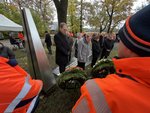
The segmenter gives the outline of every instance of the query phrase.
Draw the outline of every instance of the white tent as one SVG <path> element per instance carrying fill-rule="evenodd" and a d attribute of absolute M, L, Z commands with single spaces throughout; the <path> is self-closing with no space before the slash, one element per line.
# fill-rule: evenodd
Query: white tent
<path fill-rule="evenodd" d="M 0 31 L 22 31 L 23 29 L 21 25 L 17 24 L 6 17 L 4 15 L 0 14 Z"/>

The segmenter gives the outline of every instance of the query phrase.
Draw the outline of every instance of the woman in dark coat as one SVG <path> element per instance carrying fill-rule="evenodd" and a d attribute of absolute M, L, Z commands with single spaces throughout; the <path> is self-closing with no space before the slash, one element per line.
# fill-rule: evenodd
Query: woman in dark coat
<path fill-rule="evenodd" d="M 100 59 L 105 58 L 107 58 L 110 54 L 110 53 L 114 46 L 114 42 L 115 42 L 112 35 L 107 35 L 107 37 L 104 37 L 103 42 L 102 52 L 101 55 Z"/>
<path fill-rule="evenodd" d="M 93 58 L 92 56 L 92 62 L 91 66 L 92 68 L 95 64 L 100 55 L 101 50 L 99 42 L 99 36 L 97 34 L 93 34 L 92 41 L 92 54 Z"/>

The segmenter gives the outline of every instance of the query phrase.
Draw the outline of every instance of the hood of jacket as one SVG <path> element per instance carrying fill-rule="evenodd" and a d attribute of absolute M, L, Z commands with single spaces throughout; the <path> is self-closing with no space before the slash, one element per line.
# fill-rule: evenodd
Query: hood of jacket
<path fill-rule="evenodd" d="M 137 81 L 143 84 L 150 86 L 150 57 L 136 57 L 134 58 L 129 58 L 117 59 L 113 59 L 114 64 L 116 69 L 116 73 L 121 74 L 127 75 L 132 77 L 133 78 Z"/>

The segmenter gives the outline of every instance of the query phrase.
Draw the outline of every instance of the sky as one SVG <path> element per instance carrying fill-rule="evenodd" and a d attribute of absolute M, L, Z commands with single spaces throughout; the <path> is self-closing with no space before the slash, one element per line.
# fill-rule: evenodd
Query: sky
<path fill-rule="evenodd" d="M 134 12 L 136 9 L 136 8 L 140 7 L 145 4 L 146 4 L 146 0 L 135 0 L 133 8 Z"/>
<path fill-rule="evenodd" d="M 143 7 L 141 6 L 147 3 L 146 0 L 135 0 L 134 4 L 133 2 L 132 12 L 133 14 L 137 12 L 137 9 Z M 124 25 L 125 21 L 124 19 L 118 26 L 118 28 L 120 28 Z"/>
<path fill-rule="evenodd" d="M 141 7 L 143 3 L 144 5 L 146 2 L 146 0 L 133 0 L 135 1 L 134 4 L 133 9 L 134 11 L 137 7 Z M 83 1 L 90 2 L 95 1 L 93 0 L 85 0 Z"/>

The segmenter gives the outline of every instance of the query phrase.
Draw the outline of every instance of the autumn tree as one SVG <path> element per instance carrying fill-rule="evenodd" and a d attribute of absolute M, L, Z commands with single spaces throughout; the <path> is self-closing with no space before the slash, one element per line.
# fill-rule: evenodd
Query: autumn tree
<path fill-rule="evenodd" d="M 91 26 L 95 28 L 96 31 L 98 28 L 100 33 L 105 30 L 108 24 L 108 17 L 104 8 L 102 4 L 98 1 L 94 1 L 94 2 L 89 4 L 89 5 L 86 6 L 91 8 L 90 9 L 88 12 L 87 17 L 87 23 Z"/>
<path fill-rule="evenodd" d="M 68 23 L 70 30 L 74 33 L 79 32 L 80 24 L 79 17 L 77 13 L 77 0 L 69 0 L 68 9 Z"/>
<path fill-rule="evenodd" d="M 131 11 L 131 9 L 132 5 L 133 7 L 133 0 L 102 0 L 101 2 L 105 9 L 109 18 L 107 30 L 107 33 L 109 33 L 113 31 L 113 30 L 119 23 L 120 22 L 128 17 L 126 16 L 129 16 Z"/>
<path fill-rule="evenodd" d="M 11 2 L 5 1 L 4 1 L 0 3 L 0 14 L 2 14 L 6 16 L 8 18 L 19 24 L 22 24 L 21 17 L 20 13 L 16 5 Z"/>
<path fill-rule="evenodd" d="M 89 2 L 84 1 L 86 0 L 81 0 L 77 2 L 77 15 L 79 15 L 80 25 L 80 32 L 83 32 L 83 27 L 85 23 L 85 21 L 86 21 L 88 16 L 87 15 L 90 9 L 89 4 L 91 3 Z"/>
<path fill-rule="evenodd" d="M 37 6 L 37 10 L 40 9 L 41 18 L 42 18 L 44 25 L 45 30 L 48 30 L 48 28 L 53 19 L 53 12 L 52 5 L 50 0 L 40 0 L 39 2 L 39 0 L 35 3 L 37 3 L 36 6 Z"/>
<path fill-rule="evenodd" d="M 18 11 L 20 9 L 22 8 L 20 7 L 26 7 L 30 9 L 34 20 L 37 28 L 40 34 L 41 35 L 43 36 L 44 35 L 44 31 L 49 29 L 49 26 L 53 19 L 53 9 L 51 0 L 31 0 L 33 1 L 29 0 L 11 0 L 14 5 L 19 7 Z"/>
<path fill-rule="evenodd" d="M 80 5 L 80 32 L 82 32 L 83 24 L 82 26 L 83 22 L 83 0 L 81 0 Z"/>

